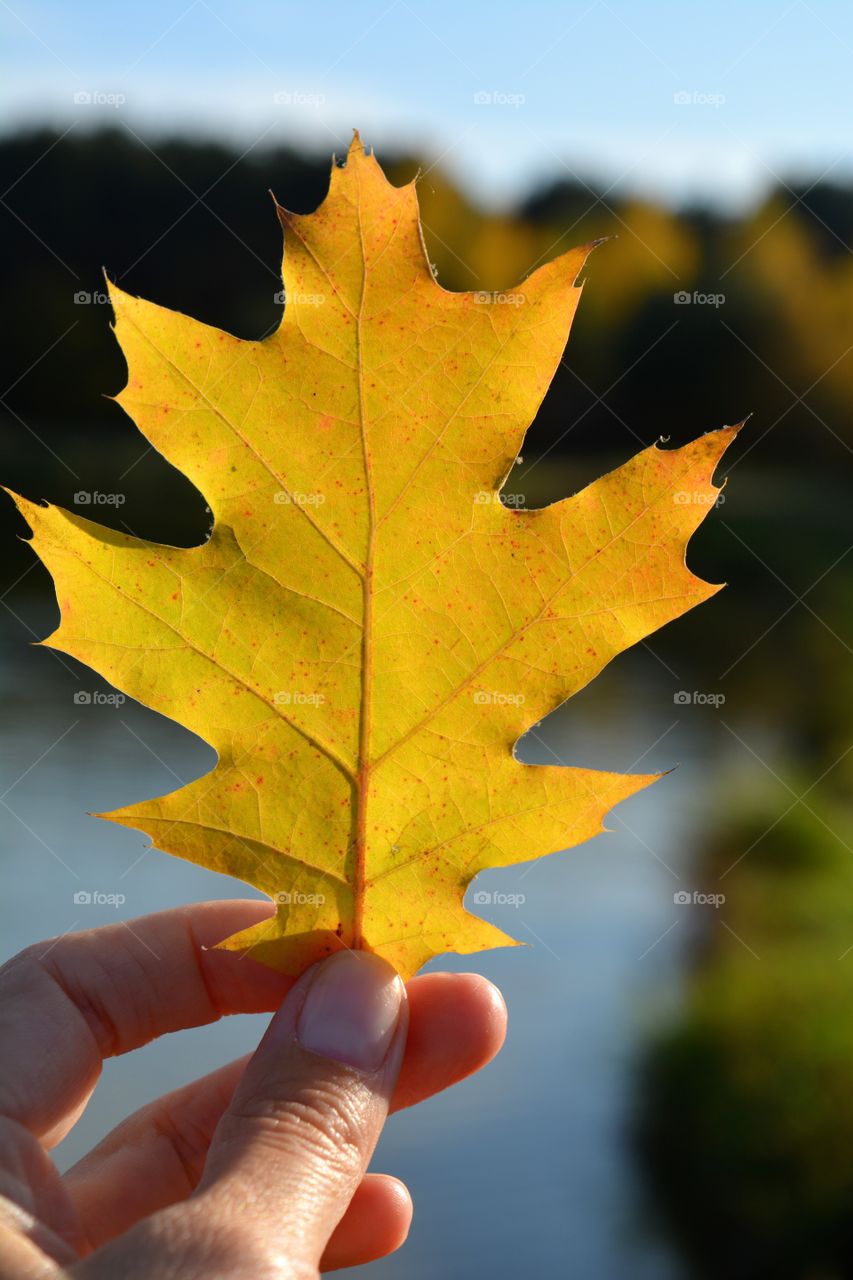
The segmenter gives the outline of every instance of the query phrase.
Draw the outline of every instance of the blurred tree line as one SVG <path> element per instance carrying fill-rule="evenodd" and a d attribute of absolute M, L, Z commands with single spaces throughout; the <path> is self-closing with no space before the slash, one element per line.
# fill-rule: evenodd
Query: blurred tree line
<path fill-rule="evenodd" d="M 574 179 L 560 179 L 532 193 L 513 210 L 497 213 L 477 208 L 434 167 L 419 182 L 426 243 L 441 283 L 449 289 L 509 289 L 540 263 L 577 243 L 617 235 L 593 254 L 585 273 L 590 282 L 563 362 L 528 444 L 533 454 L 623 457 L 662 434 L 678 440 L 758 411 L 757 435 L 773 429 L 773 458 L 830 470 L 842 460 L 853 435 L 848 411 L 853 383 L 853 192 L 821 183 L 807 191 L 775 190 L 759 207 L 738 220 L 698 209 L 676 212 L 633 197 L 615 199 Z M 329 160 L 278 148 L 241 154 L 225 145 L 178 139 L 147 142 L 121 127 L 97 133 L 34 131 L 0 141 L 0 184 L 6 266 L 0 285 L 6 329 L 0 376 L 4 478 L 27 493 L 66 502 L 79 474 L 113 484 L 145 450 L 131 426 L 107 399 L 124 383 L 124 363 L 110 332 L 102 269 L 127 289 L 249 338 L 263 335 L 279 322 L 280 233 L 266 194 L 268 188 L 296 212 L 313 209 L 325 195 Z M 177 477 L 156 473 L 166 492 L 187 501 L 167 504 L 172 536 L 181 536 L 181 520 L 196 521 L 198 502 Z M 139 500 L 156 474 L 146 458 L 117 487 L 128 490 L 128 509 L 145 518 Z M 402 183 L 419 171 L 416 157 L 381 156 L 391 180 Z"/>

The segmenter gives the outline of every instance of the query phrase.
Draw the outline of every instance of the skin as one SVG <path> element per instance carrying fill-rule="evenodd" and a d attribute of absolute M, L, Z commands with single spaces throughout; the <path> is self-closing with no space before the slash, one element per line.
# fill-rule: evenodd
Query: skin
<path fill-rule="evenodd" d="M 305 1048 L 297 1037 L 301 1011 L 324 962 L 295 982 L 246 958 L 206 948 L 270 913 L 263 902 L 203 903 L 65 937 L 27 949 L 0 971 L 0 1280 L 115 1280 L 314 1280 L 319 1271 L 360 1264 L 390 1253 L 404 1242 L 413 1212 L 408 1190 L 393 1177 L 365 1172 L 387 1113 L 421 1101 L 473 1073 L 494 1057 L 505 1036 L 505 1008 L 498 990 L 476 974 L 428 974 L 411 980 L 380 1068 L 366 1071 Z M 128 1118 L 62 1178 L 47 1152 L 69 1131 L 86 1106 L 106 1058 L 131 1051 L 170 1031 L 211 1023 L 228 1014 L 277 1011 L 256 1052 L 166 1095 Z"/>

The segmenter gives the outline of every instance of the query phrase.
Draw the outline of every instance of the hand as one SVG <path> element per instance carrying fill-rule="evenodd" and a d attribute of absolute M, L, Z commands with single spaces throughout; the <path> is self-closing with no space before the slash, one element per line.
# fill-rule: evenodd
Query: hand
<path fill-rule="evenodd" d="M 416 1103 L 475 1071 L 493 1057 L 503 1040 L 506 1012 L 497 990 L 477 975 L 430 974 L 414 978 L 406 991 L 387 964 L 366 953 L 342 952 L 314 967 L 295 982 L 235 954 L 205 948 L 264 917 L 270 908 L 259 902 L 212 902 L 80 933 L 28 949 L 0 971 L 0 1280 L 117 1280 L 307 1280 L 323 1270 L 370 1261 L 401 1245 L 412 1213 L 408 1191 L 397 1179 L 364 1172 L 388 1111 Z M 256 1053 L 218 1070 L 150 1104 L 126 1120 L 63 1178 L 47 1153 L 78 1120 L 98 1080 L 103 1059 L 132 1050 L 167 1032 L 213 1022 L 224 1015 L 278 1009 Z"/>

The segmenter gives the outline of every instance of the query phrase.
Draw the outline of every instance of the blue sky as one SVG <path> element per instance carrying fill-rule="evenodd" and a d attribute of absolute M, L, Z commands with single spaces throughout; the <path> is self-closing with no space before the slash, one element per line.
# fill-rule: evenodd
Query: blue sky
<path fill-rule="evenodd" d="M 850 178 L 853 105 L 853 6 L 840 0 L 719 1 L 715 4 L 594 0 L 572 3 L 490 0 L 317 0 L 312 4 L 264 0 L 152 0 L 136 5 L 78 0 L 0 0 L 5 69 L 0 92 L 6 129 L 45 118 L 78 129 L 111 121 L 151 136 L 181 130 L 238 140 L 244 147 L 284 141 L 331 152 L 344 148 L 353 125 L 378 149 L 408 145 L 443 166 L 481 200 L 501 204 L 541 177 L 569 173 L 679 201 L 696 196 L 735 206 L 755 199 L 777 176 Z"/>

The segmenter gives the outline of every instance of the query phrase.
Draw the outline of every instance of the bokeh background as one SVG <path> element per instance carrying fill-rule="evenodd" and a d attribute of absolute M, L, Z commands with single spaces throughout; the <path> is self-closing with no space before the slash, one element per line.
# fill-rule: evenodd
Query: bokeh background
<path fill-rule="evenodd" d="M 372 1279 L 579 1274 L 607 1280 L 830 1280 L 853 1275 L 853 855 L 850 847 L 853 368 L 852 9 L 842 2 L 676 4 L 402 1 L 308 5 L 220 0 L 117 6 L 86 0 L 4 0 L 0 215 L 2 219 L 0 477 L 11 489 L 71 507 L 88 493 L 102 521 L 161 542 L 197 545 L 209 529 L 204 498 L 152 451 L 111 400 L 125 380 L 104 294 L 102 267 L 125 288 L 250 338 L 279 323 L 280 241 L 267 190 L 297 212 L 316 206 L 356 124 L 395 182 L 418 177 L 426 246 L 446 289 L 511 289 L 536 265 L 578 242 L 616 236 L 594 253 L 570 345 L 506 490 L 531 507 L 566 495 L 661 436 L 675 443 L 754 414 L 722 468 L 729 484 L 690 548 L 690 567 L 728 590 L 621 659 L 522 745 L 526 760 L 632 770 L 681 768 L 612 815 L 613 834 L 554 858 L 481 877 L 476 908 L 532 946 L 440 964 L 479 969 L 504 987 L 511 1017 L 507 1048 L 482 1077 L 391 1121 L 375 1165 L 406 1177 L 416 1196 L 415 1228 L 401 1256 L 363 1270 Z M 55 596 L 6 497 L 2 502 L 1 950 L 158 907 L 247 890 L 146 848 L 143 837 L 85 816 L 167 791 L 211 768 L 212 751 L 176 725 L 125 701 L 87 668 L 32 643 L 56 624 Z M 87 1113 L 57 1154 L 66 1166 L 133 1106 L 253 1045 L 263 1020 L 248 1018 L 177 1036 L 109 1066 Z"/>

